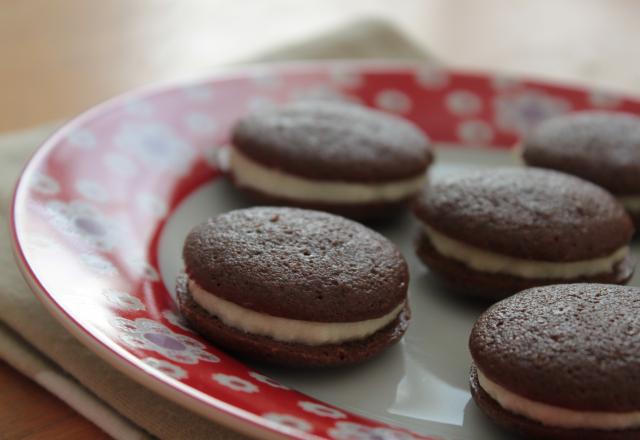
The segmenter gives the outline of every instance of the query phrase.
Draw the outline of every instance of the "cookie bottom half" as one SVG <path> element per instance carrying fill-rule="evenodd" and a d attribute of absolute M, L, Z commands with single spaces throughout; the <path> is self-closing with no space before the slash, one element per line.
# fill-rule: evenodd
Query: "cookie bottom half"
<path fill-rule="evenodd" d="M 470 268 L 463 263 L 440 254 L 433 246 L 425 234 L 421 233 L 417 241 L 416 252 L 419 257 L 450 290 L 461 295 L 469 296 L 487 300 L 499 300 L 525 289 L 545 285 L 571 283 L 600 283 L 625 285 L 631 278 L 634 271 L 634 264 L 633 257 L 629 255 L 615 266 L 613 272 L 584 277 L 568 279 L 557 279 L 525 278 L 506 274 L 481 272 Z"/>
<path fill-rule="evenodd" d="M 273 195 L 247 187 L 237 185 L 233 180 L 233 176 L 228 176 L 236 188 L 246 196 L 247 198 L 260 204 L 275 206 L 291 206 L 328 212 L 357 220 L 366 221 L 378 221 L 388 219 L 395 217 L 400 213 L 406 211 L 414 196 L 405 197 L 398 200 L 371 202 L 359 203 L 334 203 L 299 200 L 281 197 Z"/>
<path fill-rule="evenodd" d="M 569 440 L 627 440 L 640 439 L 640 428 L 620 430 L 574 429 L 547 426 L 504 409 L 482 389 L 479 383 L 476 365 L 472 365 L 470 373 L 470 388 L 472 396 L 477 406 L 495 423 L 505 429 L 516 432 L 529 438 L 540 439 Z"/>
<path fill-rule="evenodd" d="M 409 323 L 410 311 L 407 304 L 394 321 L 372 335 L 364 339 L 335 344 L 313 346 L 296 343 L 281 342 L 268 337 L 244 332 L 224 324 L 221 320 L 211 314 L 195 302 L 188 288 L 186 276 L 180 275 L 177 281 L 177 295 L 179 310 L 196 331 L 219 347 L 244 357 L 267 363 L 292 367 L 333 367 L 360 363 L 376 355 L 399 340 L 405 332 Z"/>

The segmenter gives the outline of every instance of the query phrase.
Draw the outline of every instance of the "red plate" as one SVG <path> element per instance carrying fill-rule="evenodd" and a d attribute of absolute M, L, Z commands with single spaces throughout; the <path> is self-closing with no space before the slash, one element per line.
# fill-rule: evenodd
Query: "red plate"
<path fill-rule="evenodd" d="M 216 147 L 226 144 L 233 122 L 252 108 L 307 97 L 342 96 L 401 115 L 419 124 L 435 142 L 507 149 L 516 143 L 519 135 L 545 118 L 569 111 L 598 107 L 640 113 L 639 101 L 605 93 L 496 76 L 448 71 L 430 64 L 352 62 L 282 65 L 247 68 L 198 81 L 148 89 L 127 94 L 92 109 L 66 125 L 45 142 L 26 167 L 15 192 L 12 216 L 12 230 L 18 262 L 33 290 L 56 318 L 86 345 L 123 372 L 161 394 L 209 418 L 255 436 L 279 438 L 386 439 L 427 438 L 431 435 L 490 437 L 497 434 L 475 415 L 466 390 L 466 331 L 481 310 L 446 302 L 440 297 L 413 291 L 414 323 L 402 344 L 368 365 L 330 372 L 306 373 L 271 370 L 282 382 L 294 384 L 307 392 L 349 408 L 342 409 L 290 389 L 224 353 L 188 330 L 173 310 L 172 285 L 179 264 L 180 242 L 187 229 L 205 217 L 234 206 L 233 191 L 220 178 L 213 159 Z M 447 335 L 447 329 L 426 328 L 421 313 L 444 308 L 439 316 L 452 315 L 448 321 L 426 320 L 442 326 L 459 321 L 455 357 L 442 352 L 452 342 L 434 337 L 431 352 L 420 332 Z M 355 387 L 354 397 L 323 394 L 322 390 L 347 381 Z M 422 267 L 411 262 L 413 289 L 429 289 Z M 411 389 L 422 391 L 423 398 L 411 398 Z M 384 231 L 395 237 L 403 231 Z M 379 380 L 379 388 L 369 386 Z"/>

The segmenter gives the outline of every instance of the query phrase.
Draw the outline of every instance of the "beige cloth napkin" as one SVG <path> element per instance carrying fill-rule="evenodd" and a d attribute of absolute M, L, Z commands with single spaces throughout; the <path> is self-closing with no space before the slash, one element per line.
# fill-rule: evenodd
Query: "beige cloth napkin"
<path fill-rule="evenodd" d="M 0 137 L 0 195 L 2 202 L 0 210 L 0 336 L 0 356 L 7 362 L 60 398 L 112 436 L 119 439 L 140 439 L 154 436 L 165 439 L 241 439 L 246 437 L 213 423 L 159 396 L 120 373 L 82 345 L 48 314 L 26 285 L 13 260 L 7 222 L 10 200 L 14 183 L 29 155 L 60 123 L 46 125 Z M 362 20 L 331 31 L 304 42 L 286 47 L 254 58 L 250 62 L 294 59 L 387 58 L 422 59 L 426 56 L 422 50 L 387 23 L 379 20 Z"/>

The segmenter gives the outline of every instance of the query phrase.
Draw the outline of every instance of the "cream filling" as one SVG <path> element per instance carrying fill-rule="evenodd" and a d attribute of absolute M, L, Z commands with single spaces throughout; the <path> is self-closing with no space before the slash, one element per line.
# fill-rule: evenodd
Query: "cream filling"
<path fill-rule="evenodd" d="M 618 199 L 626 209 L 630 212 L 636 213 L 640 213 L 640 196 L 619 196 Z"/>
<path fill-rule="evenodd" d="M 418 192 L 425 180 L 426 173 L 417 177 L 379 184 L 368 184 L 337 181 L 325 181 L 309 179 L 285 173 L 276 169 L 263 166 L 247 157 L 235 148 L 230 147 L 229 167 L 237 184 L 249 188 L 271 195 L 296 200 L 314 202 L 341 203 L 363 203 L 397 201 L 409 197 Z"/>
<path fill-rule="evenodd" d="M 584 411 L 578 411 L 555 406 L 531 400 L 511 392 L 487 378 L 481 371 L 477 369 L 478 381 L 482 389 L 502 407 L 509 411 L 549 426 L 565 428 L 596 429 L 605 429 L 609 430 L 633 428 L 640 426 L 640 411 L 618 412 Z"/>
<path fill-rule="evenodd" d="M 203 308 L 229 326 L 250 333 L 270 337 L 278 341 L 300 343 L 307 345 L 322 345 L 366 338 L 390 323 L 397 317 L 405 305 L 404 301 L 390 312 L 381 317 L 367 320 L 352 322 L 315 322 L 283 318 L 257 312 L 244 308 L 236 304 L 218 297 L 202 288 L 193 281 L 189 279 L 189 289 L 195 302 Z"/>
<path fill-rule="evenodd" d="M 433 246 L 440 254 L 463 263 L 473 269 L 483 272 L 508 274 L 525 278 L 546 279 L 570 279 L 583 276 L 588 276 L 611 272 L 616 264 L 624 259 L 629 254 L 629 246 L 624 246 L 607 256 L 594 259 L 560 263 L 521 259 L 486 251 L 457 241 L 437 232 L 431 227 L 424 225 L 424 229 Z"/>

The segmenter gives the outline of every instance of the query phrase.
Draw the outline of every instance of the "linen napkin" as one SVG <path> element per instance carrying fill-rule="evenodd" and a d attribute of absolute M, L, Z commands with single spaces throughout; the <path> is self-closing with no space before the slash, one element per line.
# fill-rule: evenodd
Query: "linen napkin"
<path fill-rule="evenodd" d="M 119 439 L 141 439 L 155 437 L 180 440 L 219 439 L 244 439 L 245 437 L 189 411 L 145 388 L 113 368 L 82 345 L 59 324 L 41 305 L 27 286 L 14 262 L 8 230 L 9 205 L 15 181 L 29 156 L 60 123 L 53 123 L 23 131 L 0 136 L 0 357 L 8 363 L 61 399 L 113 437 Z M 249 62 L 301 59 L 380 58 L 425 59 L 425 52 L 387 22 L 377 19 L 363 19 L 326 32 L 311 39 L 256 56 Z"/>

